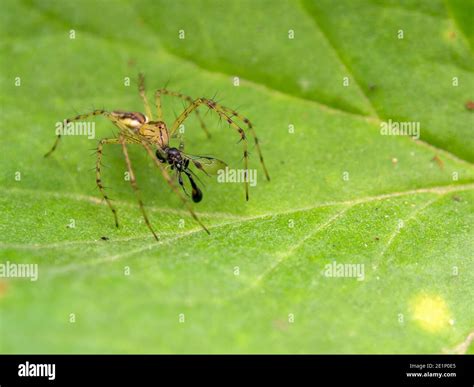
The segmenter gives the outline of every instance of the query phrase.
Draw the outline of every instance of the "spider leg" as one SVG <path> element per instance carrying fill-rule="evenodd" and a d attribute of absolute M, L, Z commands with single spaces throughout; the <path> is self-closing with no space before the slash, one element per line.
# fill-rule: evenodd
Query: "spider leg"
<path fill-rule="evenodd" d="M 141 143 L 146 150 L 149 155 L 153 160 L 160 171 L 163 177 L 171 188 L 180 199 L 187 208 L 194 220 L 209 234 L 211 233 L 209 231 L 199 219 L 193 210 L 192 206 L 190 205 L 185 196 L 182 195 L 178 188 L 173 181 L 165 167 L 158 160 L 147 142 L 143 141 Z"/>
<path fill-rule="evenodd" d="M 58 134 L 54 143 L 52 147 L 44 156 L 45 157 L 47 157 L 53 153 L 57 147 L 59 143 L 61 138 L 61 134 Z"/>
<path fill-rule="evenodd" d="M 83 114 L 78 115 L 72 118 L 65 119 L 63 122 L 63 129 L 68 123 L 76 121 L 83 120 L 90 117 L 101 115 L 105 117 L 111 121 L 116 125 L 117 125 L 117 120 L 108 112 L 104 110 L 100 109 L 101 110 L 95 110 L 89 113 Z M 58 134 L 54 144 L 50 151 L 47 152 L 44 156 L 44 157 L 48 157 L 49 156 L 54 152 L 57 147 L 59 143 L 61 138 L 61 134 Z"/>
<path fill-rule="evenodd" d="M 150 230 L 157 241 L 159 240 L 158 237 L 152 227 L 145 210 L 140 191 L 136 183 L 136 179 L 132 167 L 131 162 L 126 145 L 126 139 L 120 135 L 119 142 L 122 146 L 122 148 L 130 178 L 130 182 L 133 189 L 135 193 L 143 217 L 147 226 Z"/>
<path fill-rule="evenodd" d="M 268 181 L 270 181 L 270 177 L 265 164 L 259 143 L 259 142 L 252 124 L 249 119 L 234 110 L 224 106 L 220 105 L 221 108 L 231 116 L 229 117 L 234 117 L 234 116 L 238 118 L 246 124 L 248 128 L 254 139 L 255 145 L 259 156 L 260 162 L 264 171 L 266 177 Z"/>
<path fill-rule="evenodd" d="M 159 117 L 158 116 L 158 120 L 163 120 L 163 117 L 161 103 L 161 96 L 164 95 L 174 96 L 175 97 L 180 98 L 186 102 L 190 105 L 193 103 L 193 99 L 190 97 L 181 93 L 172 91 L 163 88 L 155 91 L 155 99 Z M 199 109 L 194 109 L 196 116 L 200 123 L 201 128 L 209 139 L 211 136 L 198 110 Z"/>
<path fill-rule="evenodd" d="M 143 101 L 145 109 L 145 113 L 151 122 L 153 120 L 152 115 L 151 109 L 145 93 L 145 84 L 144 75 L 141 73 L 139 73 L 139 94 Z"/>
<path fill-rule="evenodd" d="M 98 144 L 97 149 L 96 172 L 96 183 L 102 195 L 113 214 L 115 222 L 115 226 L 119 228 L 117 213 L 115 207 L 111 204 L 110 200 L 106 194 L 101 178 L 101 162 L 103 154 L 103 146 L 106 144 L 119 144 L 119 140 L 116 138 L 112 138 L 108 139 L 101 139 Z"/>
<path fill-rule="evenodd" d="M 190 114 L 200 106 L 204 104 L 211 110 L 215 111 L 218 115 L 226 120 L 230 126 L 236 130 L 240 136 L 243 146 L 244 172 L 244 183 L 246 200 L 250 199 L 249 198 L 248 167 L 248 145 L 247 138 L 244 131 L 228 114 L 221 106 L 212 100 L 204 98 L 197 98 L 191 105 L 187 107 L 175 121 L 171 127 L 169 136 L 172 137 L 177 128 L 188 118 Z"/>

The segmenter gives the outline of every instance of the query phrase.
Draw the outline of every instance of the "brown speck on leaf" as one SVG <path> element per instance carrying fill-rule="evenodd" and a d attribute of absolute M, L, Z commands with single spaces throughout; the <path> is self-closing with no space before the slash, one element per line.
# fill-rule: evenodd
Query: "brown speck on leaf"
<path fill-rule="evenodd" d="M 102 236 L 101 239 L 102 240 L 106 241 L 110 239 L 109 238 L 105 236 Z"/>
<path fill-rule="evenodd" d="M 136 63 L 136 61 L 132 58 L 130 58 L 127 63 L 128 67 L 134 67 Z"/>
<path fill-rule="evenodd" d="M 375 241 L 379 241 L 380 238 L 376 236 L 374 239 Z"/>
<path fill-rule="evenodd" d="M 453 200 L 457 202 L 461 202 L 462 198 L 457 195 L 453 195 L 452 197 L 452 201 Z"/>
<path fill-rule="evenodd" d="M 6 281 L 0 280 L 0 297 L 2 297 L 6 294 L 8 287 L 8 285 Z"/>
<path fill-rule="evenodd" d="M 468 101 L 467 101 L 465 105 L 466 109 L 470 110 L 474 110 L 474 101 L 470 100 Z"/>
<path fill-rule="evenodd" d="M 436 162 L 438 166 L 439 166 L 441 170 L 442 169 L 444 168 L 444 163 L 441 158 L 437 155 L 435 155 L 431 160 L 431 161 Z"/>
<path fill-rule="evenodd" d="M 280 319 L 273 321 L 274 328 L 281 331 L 287 331 L 289 327 L 289 323 L 287 321 Z"/>
<path fill-rule="evenodd" d="M 455 39 L 456 37 L 456 33 L 454 31 L 450 31 L 449 34 L 449 36 L 451 39 Z"/>

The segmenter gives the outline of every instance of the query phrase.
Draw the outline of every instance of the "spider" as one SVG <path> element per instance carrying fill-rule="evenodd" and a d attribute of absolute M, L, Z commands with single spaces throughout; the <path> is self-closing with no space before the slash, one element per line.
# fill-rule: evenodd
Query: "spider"
<path fill-rule="evenodd" d="M 157 241 L 159 240 L 148 218 L 135 177 L 127 148 L 127 144 L 137 144 L 142 146 L 153 160 L 166 182 L 185 205 L 193 219 L 210 235 L 209 231 L 197 216 L 187 198 L 188 194 L 184 186 L 183 175 L 189 180 L 192 189 L 191 197 L 196 204 L 202 200 L 203 195 L 194 178 L 200 179 L 190 167 L 193 166 L 208 176 L 216 174 L 219 169 L 225 168 L 226 163 L 213 157 L 191 155 L 184 153 L 184 143 L 181 135 L 176 132 L 181 125 L 194 111 L 202 129 L 209 139 L 209 133 L 199 113 L 199 107 L 204 106 L 213 111 L 221 118 L 225 120 L 238 134 L 243 145 L 244 178 L 245 198 L 249 200 L 248 176 L 248 149 L 246 133 L 236 121 L 243 122 L 253 137 L 260 161 L 267 180 L 271 180 L 264 162 L 258 139 L 251 122 L 241 114 L 212 100 L 203 97 L 195 99 L 177 92 L 159 88 L 155 93 L 155 103 L 158 117 L 154 120 L 145 92 L 145 84 L 143 75 L 139 73 L 138 88 L 139 94 L 144 104 L 145 113 L 135 112 L 95 110 L 89 113 L 83 114 L 64 120 L 64 125 L 96 116 L 103 116 L 112 122 L 120 130 L 115 138 L 104 138 L 99 141 L 96 151 L 97 155 L 96 166 L 96 184 L 114 217 L 115 226 L 119 227 L 117 212 L 106 193 L 101 178 L 102 155 L 104 145 L 111 144 L 121 145 L 126 165 L 130 178 L 129 180 L 136 196 L 140 210 L 147 226 Z M 164 120 L 161 102 L 162 95 L 177 97 L 187 103 L 187 107 L 175 120 L 169 129 Z M 49 157 L 59 144 L 61 137 L 59 132 L 50 151 L 46 153 L 44 157 Z M 176 138 L 180 140 L 178 148 L 170 146 L 170 140 Z M 169 169 L 176 172 L 175 180 L 170 176 Z M 182 194 L 175 182 L 176 180 L 186 195 Z"/>

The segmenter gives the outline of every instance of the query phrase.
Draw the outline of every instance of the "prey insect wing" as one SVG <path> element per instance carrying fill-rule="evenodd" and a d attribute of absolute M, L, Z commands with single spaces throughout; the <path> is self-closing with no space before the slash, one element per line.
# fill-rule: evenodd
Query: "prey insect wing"
<path fill-rule="evenodd" d="M 214 158 L 206 156 L 201 156 L 186 154 L 183 153 L 183 157 L 188 160 L 198 169 L 202 171 L 208 175 L 217 175 L 218 171 L 227 167 L 227 165 L 224 161 Z"/>

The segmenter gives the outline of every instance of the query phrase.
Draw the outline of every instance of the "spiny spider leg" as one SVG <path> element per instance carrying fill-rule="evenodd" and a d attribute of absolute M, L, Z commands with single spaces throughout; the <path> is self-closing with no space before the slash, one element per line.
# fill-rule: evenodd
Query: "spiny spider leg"
<path fill-rule="evenodd" d="M 192 191 L 192 199 L 195 203 L 202 201 L 202 192 L 195 182 L 201 179 L 187 166 L 191 161 L 195 167 L 206 173 L 224 164 L 222 161 L 208 157 L 193 156 L 182 153 L 184 146 L 183 136 L 176 133 L 181 124 L 194 112 L 197 116 L 203 130 L 209 135 L 198 110 L 201 105 L 208 106 L 208 111 L 213 110 L 221 119 L 225 119 L 231 127 L 238 132 L 243 146 L 245 196 L 248 201 L 249 195 L 248 168 L 248 141 L 246 133 L 241 126 L 243 121 L 254 138 L 263 169 L 267 178 L 269 177 L 255 132 L 252 125 L 248 119 L 237 112 L 215 102 L 211 99 L 199 98 L 193 101 L 190 97 L 163 89 L 159 89 L 155 94 L 158 121 L 153 120 L 151 109 L 145 93 L 145 87 L 143 75 L 139 74 L 138 90 L 144 104 L 147 116 L 139 112 L 94 110 L 90 113 L 78 115 L 72 118 L 64 120 L 64 127 L 74 121 L 84 120 L 90 117 L 102 115 L 119 128 L 118 137 L 101 139 L 97 145 L 96 182 L 101 193 L 114 216 L 116 226 L 118 227 L 117 212 L 106 194 L 101 178 L 101 171 L 104 144 L 120 144 L 130 176 L 130 181 L 146 223 L 156 240 L 159 240 L 152 227 L 147 215 L 136 180 L 129 154 L 127 145 L 133 143 L 142 145 L 153 160 L 166 182 L 180 199 L 186 207 L 195 221 L 209 234 L 208 230 L 196 215 L 190 202 L 187 198 L 188 194 L 183 181 L 182 172 L 186 175 L 191 185 Z M 163 119 L 163 113 L 161 103 L 161 95 L 168 95 L 180 98 L 189 104 L 175 120 L 169 131 Z M 184 191 L 184 195 L 168 171 L 174 167 L 178 173 L 178 182 Z M 171 137 L 177 138 L 181 141 L 178 149 L 169 146 L 169 141 Z M 62 136 L 59 132 L 52 148 L 45 156 L 49 156 L 57 147 Z"/>
<path fill-rule="evenodd" d="M 266 167 L 260 147 L 259 142 L 252 124 L 249 119 L 232 109 L 221 105 L 218 105 L 226 112 L 231 114 L 231 117 L 234 116 L 238 118 L 246 124 L 248 128 L 254 139 L 255 145 L 259 156 L 260 162 L 264 171 L 266 177 L 268 181 L 270 181 L 270 177 Z"/>
<path fill-rule="evenodd" d="M 244 183 L 246 200 L 248 201 L 249 197 L 248 178 L 248 144 L 246 136 L 244 130 L 231 119 L 228 114 L 224 111 L 222 107 L 215 102 L 209 99 L 203 98 L 198 98 L 188 107 L 187 107 L 175 121 L 171 127 L 169 136 L 172 137 L 179 126 L 188 118 L 190 114 L 194 111 L 200 106 L 204 104 L 212 110 L 216 112 L 219 116 L 223 117 L 229 124 L 232 127 L 239 133 L 243 146 L 244 170 Z"/>
<path fill-rule="evenodd" d="M 97 146 L 96 175 L 96 183 L 102 195 L 113 214 L 116 227 L 119 227 L 117 212 L 106 193 L 101 178 L 101 171 L 103 151 L 103 146 L 106 144 L 120 144 L 119 138 L 107 138 L 100 140 Z M 104 110 L 94 110 L 92 112 L 75 116 L 75 117 L 64 120 L 64 126 L 71 122 L 82 120 L 91 117 L 101 115 L 107 118 L 119 128 L 129 140 L 131 142 L 140 142 L 136 140 L 134 141 L 133 137 L 128 134 L 131 131 L 111 113 Z M 51 150 L 44 156 L 47 157 L 56 149 L 61 137 L 59 133 Z"/>
<path fill-rule="evenodd" d="M 159 115 L 158 120 L 163 120 L 163 116 L 161 104 L 161 96 L 164 95 L 174 96 L 175 97 L 180 98 L 187 102 L 191 105 L 193 103 L 193 99 L 190 97 L 181 93 L 172 91 L 163 88 L 159 89 L 155 92 L 155 98 L 157 110 Z M 198 110 L 199 109 L 195 109 L 196 116 L 200 123 L 201 128 L 209 139 L 211 136 Z"/>
<path fill-rule="evenodd" d="M 133 189 L 135 193 L 141 211 L 146 224 L 152 233 L 155 239 L 158 241 L 158 237 L 152 227 L 145 210 L 140 191 L 136 183 L 136 179 L 132 167 L 131 162 L 126 145 L 126 139 L 120 134 L 119 140 L 120 144 L 121 144 L 127 167 L 130 176 L 130 182 Z"/>
<path fill-rule="evenodd" d="M 100 115 L 104 116 L 110 120 L 115 124 L 116 124 L 116 119 L 111 116 L 109 112 L 107 112 L 104 110 L 94 110 L 93 112 L 78 115 L 72 118 L 65 119 L 63 122 L 63 127 L 65 127 L 68 123 L 76 121 L 83 120 L 89 117 Z M 55 142 L 52 147 L 50 151 L 45 154 L 44 157 L 47 157 L 51 155 L 57 147 L 59 143 L 61 138 L 61 134 L 58 134 Z"/>
<path fill-rule="evenodd" d="M 118 138 L 111 138 L 109 139 L 101 139 L 98 144 L 97 149 L 96 172 L 96 183 L 102 195 L 113 214 L 115 222 L 115 226 L 118 228 L 119 226 L 116 208 L 111 204 L 110 200 L 106 194 L 104 187 L 102 184 L 101 175 L 101 162 L 103 154 L 103 146 L 106 144 L 119 144 Z"/>
<path fill-rule="evenodd" d="M 149 145 L 146 141 L 142 140 L 141 144 L 146 150 L 149 155 L 153 160 L 155 164 L 159 169 L 163 177 L 175 193 L 180 199 L 187 208 L 194 220 L 209 234 L 210 234 L 209 230 L 207 229 L 197 216 L 193 210 L 193 209 L 187 200 L 185 196 L 182 195 L 178 188 L 175 184 L 164 166 L 160 162 L 153 152 Z"/>
<path fill-rule="evenodd" d="M 142 73 L 139 73 L 139 93 L 143 101 L 145 109 L 145 113 L 151 122 L 153 119 L 152 112 L 148 101 L 145 92 L 145 84 L 144 77 Z"/>

